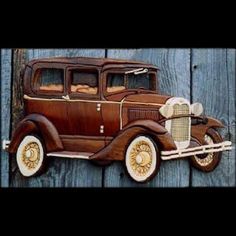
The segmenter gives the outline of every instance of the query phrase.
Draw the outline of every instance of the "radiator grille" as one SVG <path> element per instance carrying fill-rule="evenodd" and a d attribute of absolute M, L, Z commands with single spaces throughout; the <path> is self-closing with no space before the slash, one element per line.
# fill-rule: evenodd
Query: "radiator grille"
<path fill-rule="evenodd" d="M 172 136 L 175 141 L 180 142 L 189 140 L 189 126 L 190 124 L 189 119 L 188 117 L 184 117 L 182 118 L 177 118 L 172 120 L 171 128 L 171 132 Z M 177 104 L 176 104 L 173 106 L 174 110 L 174 114 L 172 115 L 180 115 L 189 114 L 189 106 L 186 104 L 181 104 L 183 105 Z"/>

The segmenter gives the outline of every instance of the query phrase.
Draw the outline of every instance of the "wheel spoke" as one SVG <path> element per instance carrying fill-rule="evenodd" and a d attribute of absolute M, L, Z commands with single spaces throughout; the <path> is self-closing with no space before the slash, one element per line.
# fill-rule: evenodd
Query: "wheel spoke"
<path fill-rule="evenodd" d="M 130 164 L 136 175 L 141 176 L 139 175 L 143 176 L 147 174 L 150 169 L 152 161 L 152 152 L 150 147 L 148 143 L 144 141 L 140 141 L 136 143 L 134 147 L 133 147 L 129 156 L 130 160 Z M 141 162 L 140 160 L 141 157 Z"/>

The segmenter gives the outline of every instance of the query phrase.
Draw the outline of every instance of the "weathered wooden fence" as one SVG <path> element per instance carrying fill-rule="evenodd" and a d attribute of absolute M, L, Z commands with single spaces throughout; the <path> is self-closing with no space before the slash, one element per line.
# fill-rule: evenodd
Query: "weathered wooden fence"
<path fill-rule="evenodd" d="M 72 57 L 77 56 L 106 57 L 140 60 L 157 65 L 161 70 L 159 76 L 161 93 L 178 96 L 182 96 L 193 102 L 199 101 L 204 105 L 205 113 L 222 121 L 226 127 L 221 133 L 225 139 L 231 140 L 235 146 L 235 72 L 236 49 L 118 49 L 17 49 L 13 50 L 9 49 L 1 49 L 1 140 L 10 138 L 12 131 L 22 114 L 22 86 L 19 79 L 19 72 L 22 65 L 31 59 L 58 56 L 67 56 Z M 150 182 L 145 184 L 138 184 L 129 179 L 126 175 L 122 163 L 115 163 L 108 167 L 98 167 L 85 160 L 70 160 L 59 158 L 55 158 L 51 160 L 48 171 L 44 174 L 38 177 L 26 178 L 22 177 L 17 168 L 15 160 L 10 157 L 6 152 L 1 151 L 1 185 L 4 187 L 46 187 L 178 187 L 201 186 L 236 186 L 236 173 L 235 150 L 228 152 L 224 152 L 222 160 L 220 164 L 215 171 L 206 174 L 193 169 L 189 164 L 187 160 L 175 160 L 162 163 L 159 174 Z"/>

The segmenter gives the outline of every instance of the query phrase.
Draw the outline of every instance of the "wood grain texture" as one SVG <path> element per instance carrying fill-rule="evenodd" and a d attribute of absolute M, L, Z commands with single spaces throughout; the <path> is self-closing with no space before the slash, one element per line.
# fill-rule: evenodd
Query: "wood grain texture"
<path fill-rule="evenodd" d="M 10 49 L 1 49 L 1 144 L 4 139 L 9 140 L 10 128 L 10 118 L 9 120 L 10 115 L 11 93 L 11 65 L 12 53 Z M 1 147 L 1 161 L 0 159 L 1 167 L 1 179 L 0 183 L 1 187 L 8 187 L 9 185 L 9 154 L 6 152 L 2 150 L 2 144 Z"/>
<path fill-rule="evenodd" d="M 12 130 L 16 128 L 17 123 L 22 119 L 24 115 L 23 112 L 23 81 L 20 75 L 21 69 L 27 61 L 26 56 L 26 50 L 22 49 L 14 49 L 16 50 L 12 50 L 13 56 L 13 69 L 12 67 L 13 72 L 12 91 L 13 89 L 12 96 L 12 104 L 11 102 L 12 108 L 12 121 L 11 125 Z"/>
<path fill-rule="evenodd" d="M 114 58 L 138 60 L 157 65 L 161 71 L 159 73 L 159 81 L 161 93 L 166 95 L 181 96 L 190 99 L 190 49 L 135 49 L 131 50 L 108 50 L 108 57 Z M 162 162 L 159 173 L 151 182 L 144 184 L 138 184 L 131 180 L 125 172 L 125 167 L 120 163 L 115 163 L 105 169 L 104 180 L 104 186 L 107 187 L 182 187 L 189 186 L 189 163 L 185 160 Z"/>
<path fill-rule="evenodd" d="M 231 140 L 235 147 L 235 94 L 235 66 L 236 54 L 235 49 L 135 49 L 131 50 L 108 50 L 108 57 L 139 60 L 157 65 L 162 70 L 159 72 L 160 92 L 165 95 L 182 96 L 190 100 L 190 87 L 192 90 L 192 96 L 193 102 L 199 101 L 203 104 L 206 114 L 218 119 L 222 121 L 227 127 L 220 132 L 225 140 Z M 220 165 L 211 173 L 203 173 L 192 168 L 190 168 L 187 160 L 162 162 L 159 173 L 151 182 L 143 184 L 136 183 L 128 177 L 123 164 L 119 162 L 114 163 L 110 166 L 104 168 L 95 166 L 91 163 L 85 160 L 75 160 L 51 157 L 49 163 L 49 167 L 46 173 L 38 177 L 25 178 L 21 175 L 16 166 L 15 159 L 10 159 L 8 153 L 1 151 L 1 186 L 5 187 L 9 186 L 9 178 L 11 187 L 127 187 L 170 187 L 201 186 L 236 186 L 236 172 L 235 149 L 230 152 L 224 152 Z M 11 96 L 11 72 L 13 71 L 13 80 L 12 87 L 14 95 L 12 99 L 13 109 L 12 125 L 14 126 L 17 121 L 21 116 L 22 104 L 21 84 L 19 78 L 19 72 L 22 64 L 32 59 L 37 58 L 61 56 L 66 56 L 70 57 L 77 56 L 105 57 L 105 50 L 101 49 L 40 49 L 14 50 L 14 67 L 11 61 L 12 50 L 8 49 L 1 49 L 1 124 L 2 128 L 1 139 L 9 139 Z M 192 71 L 192 80 L 189 78 Z M 11 166 L 10 171 L 9 169 L 9 159 Z M 102 174 L 104 170 L 104 179 Z"/>
<path fill-rule="evenodd" d="M 69 160 L 61 158 L 50 158 L 50 160 L 47 172 L 42 175 L 37 177 L 27 178 L 22 177 L 15 165 L 15 159 L 12 160 L 11 181 L 10 185 L 13 187 L 102 187 L 102 167 L 97 167 L 85 160 Z M 71 57 L 76 56 L 105 57 L 105 50 L 89 49 L 88 50 L 84 49 L 29 49 L 24 51 L 26 60 L 27 61 L 38 58 L 52 57 L 59 56 L 66 56 Z"/>
<path fill-rule="evenodd" d="M 192 86 L 193 102 L 198 101 L 202 103 L 206 114 L 222 121 L 226 127 L 220 131 L 220 132 L 225 140 L 230 140 L 235 144 L 235 49 L 193 49 L 192 54 L 192 79 L 193 83 Z M 228 152 L 223 152 L 222 159 L 218 167 L 212 173 L 202 173 L 192 168 L 192 186 L 235 186 L 235 150 Z"/>

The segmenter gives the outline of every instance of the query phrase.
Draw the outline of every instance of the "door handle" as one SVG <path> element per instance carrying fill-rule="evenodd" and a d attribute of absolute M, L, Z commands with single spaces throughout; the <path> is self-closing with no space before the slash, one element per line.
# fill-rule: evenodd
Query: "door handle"
<path fill-rule="evenodd" d="M 67 96 L 63 96 L 61 97 L 65 100 L 70 100 L 70 99 L 69 95 L 65 95 Z"/>
<path fill-rule="evenodd" d="M 100 125 L 100 133 L 102 133 L 103 135 L 104 131 L 104 125 Z"/>
<path fill-rule="evenodd" d="M 99 102 L 97 105 L 97 111 L 100 111 L 101 109 L 101 104 Z"/>

